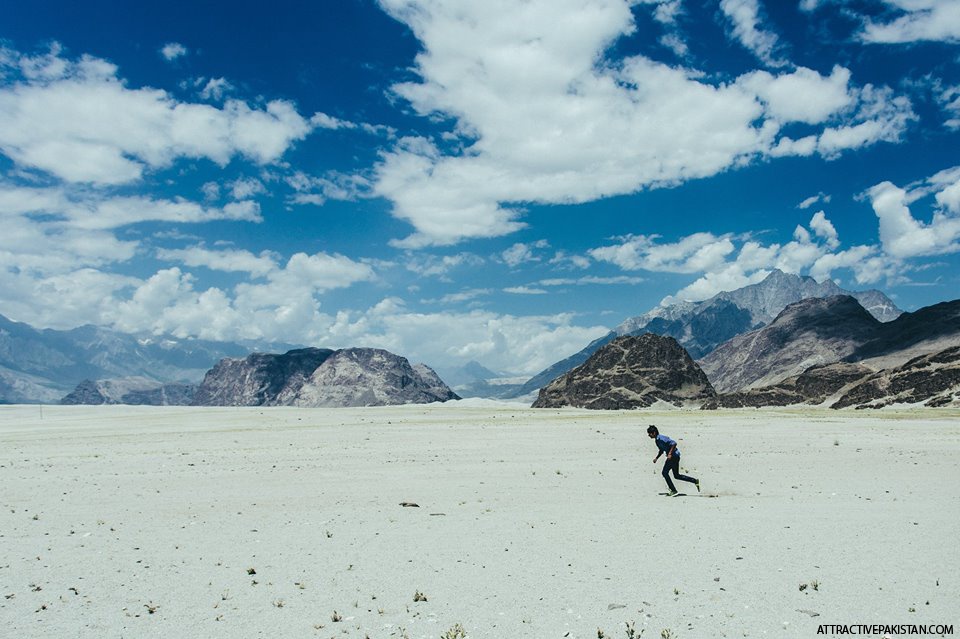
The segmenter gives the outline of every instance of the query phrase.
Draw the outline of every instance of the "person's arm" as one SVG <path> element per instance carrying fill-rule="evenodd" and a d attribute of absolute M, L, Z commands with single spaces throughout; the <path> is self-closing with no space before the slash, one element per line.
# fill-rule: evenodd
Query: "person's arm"
<path fill-rule="evenodd" d="M 656 463 L 662 454 L 663 451 L 658 449 L 658 453 L 656 457 L 651 460 L 655 463 Z"/>
<path fill-rule="evenodd" d="M 676 448 L 676 444 L 672 444 L 668 452 L 666 457 L 668 461 L 669 460 L 673 457 L 673 453 L 675 452 Z"/>

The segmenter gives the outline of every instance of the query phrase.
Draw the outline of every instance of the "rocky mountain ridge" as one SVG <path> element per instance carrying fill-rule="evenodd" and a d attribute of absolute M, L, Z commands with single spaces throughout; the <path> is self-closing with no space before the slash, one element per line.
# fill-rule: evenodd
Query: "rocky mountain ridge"
<path fill-rule="evenodd" d="M 960 344 L 960 300 L 942 303 L 903 314 L 893 321 L 882 323 L 866 312 L 856 300 L 848 296 L 808 299 L 790 305 L 767 326 L 731 339 L 700 360 L 700 364 L 718 392 L 727 393 L 771 386 L 787 378 L 801 374 L 812 366 L 841 362 L 859 362 L 873 370 L 893 368 L 918 355 L 940 350 L 947 346 Z"/>
<path fill-rule="evenodd" d="M 886 295 L 875 289 L 864 291 L 850 291 L 843 289 L 830 279 L 819 282 L 812 277 L 796 275 L 773 269 L 761 282 L 730 291 L 723 291 L 702 302 L 680 302 L 670 305 L 658 307 L 644 314 L 624 321 L 614 330 L 621 335 L 643 329 L 656 319 L 668 322 L 683 320 L 693 317 L 719 303 L 730 304 L 748 313 L 750 322 L 761 325 L 769 323 L 787 306 L 805 299 L 847 295 L 853 297 L 872 315 L 879 321 L 887 322 L 897 318 L 902 312 Z"/>
<path fill-rule="evenodd" d="M 330 349 L 316 348 L 293 349 L 282 354 L 266 353 L 253 353 L 242 358 L 223 358 L 205 375 L 194 396 L 193 404 L 201 406 L 252 406 L 273 405 L 280 394 L 300 387 L 319 366 L 335 352 Z"/>
<path fill-rule="evenodd" d="M 769 324 L 762 328 L 732 338 L 698 361 L 718 392 L 738 391 L 756 386 L 765 386 L 790 376 L 799 374 L 814 365 L 837 362 L 849 356 L 869 339 L 879 322 L 874 318 L 851 296 L 834 296 L 825 298 L 810 298 L 789 305 Z"/>
<path fill-rule="evenodd" d="M 929 407 L 960 407 L 960 345 L 916 357 L 898 366 L 877 371 L 858 363 L 841 362 L 811 367 L 799 375 L 787 378 L 773 385 L 731 393 L 720 394 L 704 403 L 703 409 L 783 406 L 798 405 L 824 405 L 836 409 L 853 407 L 859 409 L 873 409 L 896 404 L 922 404 Z"/>

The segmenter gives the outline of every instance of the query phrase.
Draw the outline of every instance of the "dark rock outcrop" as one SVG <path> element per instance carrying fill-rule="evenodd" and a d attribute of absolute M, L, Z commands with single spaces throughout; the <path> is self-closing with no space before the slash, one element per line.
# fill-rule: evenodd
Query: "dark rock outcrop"
<path fill-rule="evenodd" d="M 785 406 L 801 404 L 818 405 L 841 392 L 845 388 L 871 375 L 874 370 L 858 364 L 838 362 L 830 364 L 812 366 L 799 375 L 790 377 L 774 385 L 737 392 L 718 395 L 704 402 L 703 409 Z"/>
<path fill-rule="evenodd" d="M 533 407 L 544 408 L 570 406 L 593 409 L 627 409 L 648 407 L 658 402 L 664 402 L 678 406 L 700 402 L 713 396 L 715 392 L 703 372 L 674 338 L 649 334 L 619 337 L 601 348 L 582 364 L 543 387 Z"/>
<path fill-rule="evenodd" d="M 88 380 L 81 381 L 73 391 L 62 398 L 59 402 L 64 405 L 100 405 L 110 403 L 103 393 L 95 380 Z"/>
<path fill-rule="evenodd" d="M 428 401 L 443 401 L 459 399 L 461 398 L 452 390 L 448 386 L 432 368 L 422 363 L 418 363 L 411 366 L 415 373 L 419 376 L 421 384 L 421 390 L 429 396 L 436 398 Z"/>
<path fill-rule="evenodd" d="M 915 357 L 900 365 L 877 371 L 862 364 L 850 362 L 839 362 L 822 366 L 813 366 L 800 375 L 785 379 L 773 385 L 720 395 L 704 403 L 703 409 L 778 406 L 802 404 L 826 404 L 835 409 L 847 408 L 868 409 L 898 404 L 916 405 L 921 404 L 930 407 L 960 406 L 960 345 Z M 928 329 L 934 334 L 942 329 L 935 325 Z"/>
<path fill-rule="evenodd" d="M 954 346 L 935 353 L 931 353 L 914 358 L 900 366 L 874 373 L 844 393 L 842 397 L 833 404 L 831 408 L 844 408 L 853 406 L 859 409 L 878 408 L 894 404 L 924 404 L 931 407 L 960 406 L 960 346 Z"/>

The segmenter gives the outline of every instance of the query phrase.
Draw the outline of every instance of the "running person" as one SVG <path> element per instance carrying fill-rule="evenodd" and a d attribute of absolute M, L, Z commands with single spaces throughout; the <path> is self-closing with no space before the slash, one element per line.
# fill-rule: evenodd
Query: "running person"
<path fill-rule="evenodd" d="M 665 435 L 660 435 L 656 426 L 650 425 L 647 430 L 648 436 L 655 440 L 658 450 L 658 455 L 652 460 L 655 464 L 662 454 L 666 453 L 666 460 L 662 472 L 662 474 L 668 486 L 670 496 L 678 495 L 678 493 L 670 477 L 671 470 L 676 479 L 687 482 L 694 483 L 700 493 L 700 483 L 698 479 L 688 476 L 680 474 L 679 469 L 679 462 L 680 454 L 675 441 Z"/>

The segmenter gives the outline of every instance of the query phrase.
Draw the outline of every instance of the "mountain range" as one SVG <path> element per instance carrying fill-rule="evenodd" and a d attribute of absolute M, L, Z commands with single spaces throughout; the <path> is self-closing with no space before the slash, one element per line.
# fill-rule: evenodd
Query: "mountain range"
<path fill-rule="evenodd" d="M 835 284 L 775 271 L 758 283 L 702 301 L 667 304 L 627 320 L 574 355 L 525 381 L 492 371 L 477 362 L 443 372 L 454 391 L 426 364 L 411 365 L 405 358 L 377 349 L 292 348 L 281 352 L 252 352 L 248 344 L 129 335 L 89 325 L 68 331 L 39 330 L 0 316 L 0 402 L 126 403 L 137 404 L 352 406 L 438 401 L 465 396 L 502 397 L 540 391 L 540 405 L 644 406 L 659 400 L 683 404 L 666 379 L 691 374 L 684 358 L 690 359 L 708 382 L 704 402 L 707 407 L 806 404 L 884 405 L 893 395 L 942 404 L 954 402 L 950 384 L 957 367 L 952 349 L 960 345 L 960 301 L 946 302 L 905 314 L 879 291 L 846 293 Z M 674 347 L 650 338 L 610 347 L 619 338 L 649 335 L 668 339 Z M 602 371 L 604 361 L 621 375 Z M 568 375 L 591 359 L 588 368 Z M 655 379 L 655 368 L 668 377 Z M 607 348 L 602 358 L 591 357 Z"/>
<path fill-rule="evenodd" d="M 475 360 L 471 361 L 461 367 L 438 369 L 437 372 L 460 397 L 503 398 L 514 397 L 516 393 L 527 380 L 525 376 L 518 376 L 492 371 Z"/>
<path fill-rule="evenodd" d="M 511 395 L 518 397 L 535 391 L 566 372 L 582 364 L 597 350 L 617 337 L 624 335 L 638 335 L 648 332 L 675 338 L 694 359 L 700 359 L 731 338 L 762 327 L 770 322 L 788 305 L 804 299 L 846 295 L 854 297 L 868 313 L 881 322 L 891 321 L 903 313 L 886 295 L 876 290 L 853 292 L 842 289 L 832 280 L 818 282 L 812 278 L 772 270 L 762 282 L 731 291 L 721 292 L 706 300 L 699 302 L 680 301 L 659 306 L 641 315 L 627 319 L 604 336 L 592 342 L 580 351 L 552 365 L 531 378 Z"/>
<path fill-rule="evenodd" d="M 181 339 L 171 336 L 135 335 L 88 325 L 69 330 L 37 329 L 0 315 L 0 403 L 57 402 L 84 380 L 94 380 L 133 377 L 160 382 L 196 383 L 220 358 L 242 356 L 257 348 L 284 350 L 288 345 L 274 344 L 219 342 L 195 339 Z"/>
<path fill-rule="evenodd" d="M 862 362 L 868 369 L 877 370 L 900 365 L 920 354 L 935 352 L 949 346 L 960 344 L 960 301 L 946 302 L 903 314 L 888 323 L 880 322 L 871 315 L 852 296 L 840 296 L 808 299 L 789 305 L 767 326 L 732 338 L 698 362 L 718 391 L 723 393 L 767 386 L 803 372 L 812 366 L 840 362 Z"/>
<path fill-rule="evenodd" d="M 587 361 L 544 386 L 532 407 L 635 408 L 663 402 L 677 406 L 696 404 L 707 409 L 821 404 L 835 408 L 877 408 L 897 403 L 936 406 L 960 406 L 960 299 L 923 308 L 883 324 L 851 297 L 842 295 L 823 298 L 809 298 L 789 305 L 767 326 L 732 338 L 696 363 L 674 339 L 648 333 L 638 337 L 619 337 L 598 349 Z"/>

